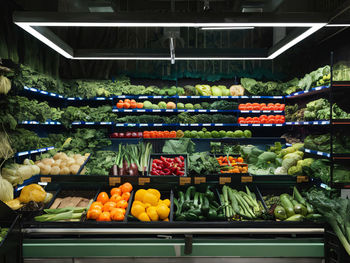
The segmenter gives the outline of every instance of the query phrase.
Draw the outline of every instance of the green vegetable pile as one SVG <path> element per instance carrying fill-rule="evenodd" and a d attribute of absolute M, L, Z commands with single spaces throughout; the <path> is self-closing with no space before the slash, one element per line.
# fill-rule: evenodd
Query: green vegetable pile
<path fill-rule="evenodd" d="M 38 216 L 34 217 L 35 221 L 42 222 L 47 222 L 68 221 L 80 221 L 82 217 L 83 214 L 87 211 L 87 207 L 65 207 L 67 208 L 48 209 L 44 209 L 45 214 Z M 91 205 L 92 201 L 91 199 L 89 206 L 88 204 L 88 208 Z"/>
<path fill-rule="evenodd" d="M 86 174 L 95 175 L 103 175 L 107 176 L 109 173 L 111 167 L 115 164 L 115 160 L 117 156 L 118 153 L 113 151 L 96 151 L 90 158 L 85 167 L 86 167 Z"/>
<path fill-rule="evenodd" d="M 246 185 L 246 192 L 236 190 L 224 185 L 222 189 L 222 194 L 220 195 L 221 203 L 225 208 L 225 214 L 227 218 L 235 220 L 242 218 L 245 219 L 256 219 L 260 217 L 263 213 L 264 209 L 260 201 L 257 201 L 255 194 L 251 192 Z"/>
<path fill-rule="evenodd" d="M 6 228 L 0 227 L 0 245 L 1 243 L 5 238 L 9 230 L 9 228 Z"/>
<path fill-rule="evenodd" d="M 251 138 L 252 134 L 250 130 L 246 130 L 242 131 L 242 130 L 229 131 L 221 130 L 219 131 L 215 130 L 209 131 L 208 132 L 206 128 L 203 128 L 203 129 L 199 131 L 195 130 L 189 131 L 191 130 L 186 130 L 184 133 L 184 137 L 187 138 Z"/>
<path fill-rule="evenodd" d="M 322 214 L 325 219 L 331 226 L 342 244 L 349 255 L 350 255 L 350 200 L 332 196 L 331 198 L 330 193 L 317 189 L 313 189 L 307 192 L 306 195 L 309 202 Z"/>
<path fill-rule="evenodd" d="M 278 204 L 273 208 L 273 212 L 276 219 L 284 221 L 302 221 L 305 219 L 315 221 L 322 219 L 322 215 L 315 213 L 314 208 L 308 203 L 304 199 L 299 192 L 295 186 L 293 189 L 293 197 L 288 194 L 284 193 L 285 194 L 280 195 Z"/>
<path fill-rule="evenodd" d="M 68 106 L 67 108 L 63 109 L 63 113 L 60 119 L 60 122 L 66 127 L 71 127 L 71 123 L 75 121 L 79 121 L 102 122 L 111 122 L 117 119 L 117 115 L 116 114 L 112 112 L 112 107 L 108 105 L 103 105 L 105 106 L 101 106 L 93 108 L 92 108 L 88 106 L 78 107 Z"/>
<path fill-rule="evenodd" d="M 186 189 L 185 193 L 181 191 L 178 191 L 178 198 L 174 198 L 174 204 L 176 208 L 174 217 L 176 221 L 221 221 L 226 219 L 224 212 L 224 206 L 220 205 L 216 200 L 214 192 L 210 190 L 209 186 L 207 186 L 204 192 L 197 191 L 196 186 L 190 186 Z"/>
<path fill-rule="evenodd" d="M 308 74 L 306 74 L 303 78 L 299 80 L 296 78 L 284 83 L 275 82 L 271 81 L 267 82 L 263 82 L 248 78 L 242 78 L 241 83 L 245 90 L 249 92 L 249 94 L 254 95 L 271 95 L 269 96 L 278 95 L 290 94 L 302 90 L 308 90 L 313 87 L 323 85 L 327 85 L 330 80 L 330 68 L 327 64 L 327 66 L 318 69 Z"/>
<path fill-rule="evenodd" d="M 181 138 L 178 140 L 167 140 L 164 145 L 162 151 L 163 153 L 172 154 L 190 154 L 194 152 L 195 150 L 195 145 L 192 141 L 191 139 L 185 138 Z"/>
<path fill-rule="evenodd" d="M 322 99 L 315 100 L 307 103 L 306 108 L 299 109 L 299 107 L 297 104 L 290 106 L 291 105 L 286 106 L 285 112 L 285 116 L 287 121 L 300 121 L 329 120 L 330 118 L 330 104 L 327 99 L 320 98 Z M 350 117 L 350 115 L 344 111 L 336 104 L 333 104 L 333 110 L 332 115 L 333 119 L 346 119 Z"/>
<path fill-rule="evenodd" d="M 330 134 L 324 134 L 320 135 L 308 135 L 304 140 L 304 144 L 306 149 L 307 148 L 313 150 L 325 152 L 330 152 Z M 333 146 L 333 152 L 336 153 L 349 153 L 350 151 L 350 139 L 349 137 L 345 135 L 340 133 L 336 133 L 334 137 Z"/>
<path fill-rule="evenodd" d="M 208 175 L 219 174 L 220 172 L 220 166 L 215 157 L 211 156 L 210 156 L 209 152 L 198 152 L 191 154 L 189 157 L 189 170 L 191 174 Z"/>
<path fill-rule="evenodd" d="M 324 183 L 328 184 L 330 181 L 330 161 L 326 159 L 316 159 L 309 167 L 307 166 L 303 167 L 303 173 L 308 176 L 311 177 L 318 178 Z M 334 173 L 336 173 L 335 171 L 334 169 Z"/>

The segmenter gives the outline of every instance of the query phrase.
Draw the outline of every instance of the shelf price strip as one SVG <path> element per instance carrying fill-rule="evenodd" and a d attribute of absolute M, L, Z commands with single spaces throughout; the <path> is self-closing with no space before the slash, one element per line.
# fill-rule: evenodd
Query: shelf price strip
<path fill-rule="evenodd" d="M 50 147 L 42 148 L 34 150 L 27 151 L 15 153 L 17 154 L 15 155 L 16 157 L 28 155 L 37 153 L 42 152 L 48 151 L 53 149 L 56 148 L 52 146 Z"/>

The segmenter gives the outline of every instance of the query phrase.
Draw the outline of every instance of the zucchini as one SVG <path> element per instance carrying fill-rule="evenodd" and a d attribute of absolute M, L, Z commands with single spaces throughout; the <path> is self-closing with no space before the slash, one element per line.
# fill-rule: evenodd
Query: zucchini
<path fill-rule="evenodd" d="M 301 195 L 297 188 L 294 185 L 293 192 L 294 198 L 301 204 L 305 206 L 306 206 L 306 202 L 302 196 Z"/>
<path fill-rule="evenodd" d="M 306 206 L 308 214 L 313 214 L 314 212 L 313 206 L 311 204 L 307 203 L 306 202 Z"/>
<path fill-rule="evenodd" d="M 287 215 L 285 209 L 281 206 L 277 205 L 279 206 L 276 206 L 274 210 L 274 214 L 275 218 L 282 220 L 283 220 L 287 219 Z"/>
<path fill-rule="evenodd" d="M 294 208 L 292 203 L 289 198 L 289 195 L 287 194 L 282 194 L 280 197 L 281 204 L 285 210 L 287 215 L 287 217 L 291 217 L 291 216 L 295 215 Z"/>
<path fill-rule="evenodd" d="M 303 215 L 299 214 L 296 214 L 292 216 L 287 218 L 285 221 L 302 221 L 305 217 Z"/>
<path fill-rule="evenodd" d="M 311 220 L 317 220 L 315 221 L 320 220 L 324 218 L 321 214 L 308 214 L 306 217 L 306 219 Z"/>

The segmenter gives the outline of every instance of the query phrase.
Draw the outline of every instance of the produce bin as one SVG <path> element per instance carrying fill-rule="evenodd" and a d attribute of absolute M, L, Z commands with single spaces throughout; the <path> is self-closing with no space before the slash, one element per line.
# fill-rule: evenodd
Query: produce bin
<path fill-rule="evenodd" d="M 20 222 L 20 216 L 11 210 L 7 205 L 0 201 L 0 228 L 9 228 L 7 233 L 0 242 L 0 263 L 18 263 L 22 262 L 22 238 Z"/>

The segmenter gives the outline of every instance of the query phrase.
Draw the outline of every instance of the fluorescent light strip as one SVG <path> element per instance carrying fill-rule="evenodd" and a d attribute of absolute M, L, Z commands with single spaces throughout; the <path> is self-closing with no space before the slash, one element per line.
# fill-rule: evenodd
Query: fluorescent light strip
<path fill-rule="evenodd" d="M 171 58 L 169 57 L 72 57 L 72 59 L 79 60 L 169 60 L 170 62 Z"/>
<path fill-rule="evenodd" d="M 321 24 L 323 25 L 314 26 L 309 29 L 283 46 L 279 49 L 277 50 L 268 57 L 269 59 L 273 59 L 275 58 L 290 48 L 298 43 L 312 34 L 322 28 L 322 27 L 327 24 Z"/>
<path fill-rule="evenodd" d="M 326 27 L 350 27 L 350 24 L 327 24 Z"/>
<path fill-rule="evenodd" d="M 144 23 L 138 22 L 14 22 L 18 25 L 25 24 L 23 25 L 36 26 L 61 27 L 311 27 L 319 25 L 325 25 L 322 23 L 231 23 L 227 22 L 217 23 L 186 23 L 188 22 L 180 23 L 169 23 L 165 22 L 161 23 L 153 22 Z"/>
<path fill-rule="evenodd" d="M 178 57 L 177 55 L 176 60 L 268 60 L 271 58 L 265 57 Z"/>
<path fill-rule="evenodd" d="M 203 27 L 199 29 L 203 30 L 243 30 L 254 29 L 254 27 Z"/>
<path fill-rule="evenodd" d="M 20 27 L 29 33 L 48 46 L 53 49 L 60 54 L 65 57 L 71 59 L 74 57 L 68 53 L 60 47 L 55 44 L 55 43 L 48 39 L 30 26 L 29 25 L 19 24 L 18 24 Z"/>

